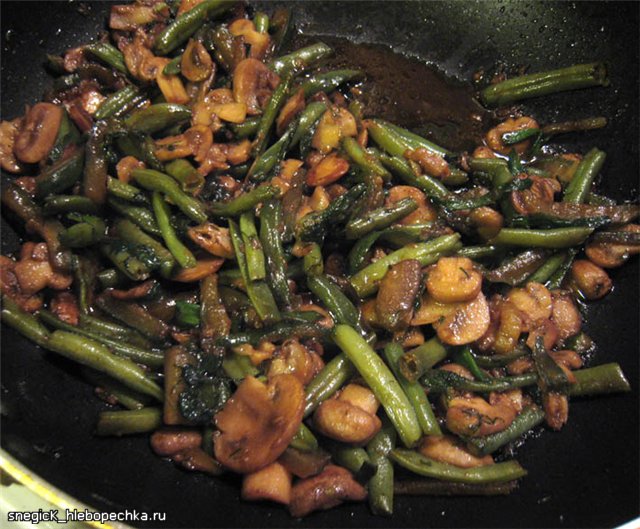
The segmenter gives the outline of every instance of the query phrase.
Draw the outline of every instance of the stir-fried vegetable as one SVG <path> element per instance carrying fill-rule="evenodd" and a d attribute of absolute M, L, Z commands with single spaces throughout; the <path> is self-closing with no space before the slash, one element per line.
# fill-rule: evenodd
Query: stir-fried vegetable
<path fill-rule="evenodd" d="M 15 179 L 2 187 L 3 211 L 24 228 L 25 241 L 17 255 L 1 256 L 2 322 L 43 348 L 82 364 L 86 376 L 109 407 L 100 413 L 95 433 L 115 436 L 150 433 L 153 451 L 189 468 L 216 475 L 228 470 L 242 474 L 242 499 L 282 502 L 295 517 L 367 497 L 373 514 L 392 515 L 394 494 L 494 495 L 511 493 L 526 472 L 507 449 L 544 423 L 557 431 L 568 421 L 570 398 L 630 390 L 618 363 L 587 367 L 593 343 L 582 331 L 581 304 L 607 296 L 614 283 L 607 270 L 621 265 L 640 250 L 639 206 L 616 203 L 597 193 L 598 174 L 606 169 L 606 154 L 595 147 L 585 154 L 550 155 L 542 146 L 561 133 L 607 127 L 604 117 L 544 124 L 528 116 L 511 115 L 489 131 L 473 153 L 454 152 L 402 127 L 368 113 L 359 97 L 366 88 L 366 71 L 321 67 L 334 50 L 321 41 L 283 55 L 291 14 L 284 8 L 250 17 L 227 0 L 112 5 L 109 35 L 64 57 L 48 57 L 58 72 L 69 74 L 55 82 L 56 96 L 27 108 L 24 116 L 0 124 L 1 167 Z M 485 88 L 478 95 L 487 106 L 496 106 L 555 92 L 609 84 L 603 64 L 596 62 L 512 78 Z M 395 481 L 398 467 L 416 475 L 415 480 Z"/>

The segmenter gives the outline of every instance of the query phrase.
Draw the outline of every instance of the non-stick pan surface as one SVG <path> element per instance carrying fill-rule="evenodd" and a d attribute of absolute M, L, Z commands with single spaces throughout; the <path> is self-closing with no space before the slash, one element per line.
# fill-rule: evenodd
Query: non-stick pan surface
<path fill-rule="evenodd" d="M 396 498 L 394 518 L 371 517 L 366 505 L 346 505 L 296 522 L 283 509 L 264 504 L 239 503 L 237 483 L 184 472 L 152 455 L 146 438 L 101 439 L 91 436 L 96 415 L 102 404 L 92 395 L 92 389 L 76 376 L 73 366 L 31 345 L 12 331 L 2 328 L 2 447 L 47 480 L 82 501 L 106 512 L 126 509 L 167 512 L 166 527 L 613 527 L 639 515 L 638 268 L 636 261 L 613 273 L 615 292 L 589 309 L 587 330 L 599 346 L 592 363 L 619 361 L 634 388 L 631 393 L 572 402 L 569 423 L 560 433 L 546 432 L 515 452 L 518 459 L 530 473 L 510 497 L 482 498 Z M 600 190 L 621 201 L 637 196 L 639 168 L 638 93 L 639 3 L 591 2 L 339 2 L 292 3 L 300 28 L 309 34 L 342 36 L 361 42 L 381 43 L 436 64 L 448 74 L 466 80 L 480 67 L 489 67 L 501 60 L 509 65 L 528 64 L 533 71 L 599 59 L 609 62 L 612 87 L 553 96 L 526 105 L 543 121 L 604 115 L 611 120 L 608 129 L 565 138 L 567 147 L 584 151 L 594 145 L 608 152 Z M 38 101 L 47 80 L 41 66 L 46 52 L 56 53 L 85 42 L 103 28 L 109 5 L 103 2 L 14 2 L 2 0 L 2 118 L 20 115 L 25 104 Z M 3 224 L 2 253 L 16 249 L 17 239 L 12 230 Z"/>

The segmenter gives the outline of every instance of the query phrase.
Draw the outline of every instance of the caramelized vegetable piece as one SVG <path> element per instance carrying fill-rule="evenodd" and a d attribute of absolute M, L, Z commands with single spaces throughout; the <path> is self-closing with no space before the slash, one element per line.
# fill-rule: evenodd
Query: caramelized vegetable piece
<path fill-rule="evenodd" d="M 182 56 L 181 63 L 181 74 L 190 81 L 195 82 L 203 81 L 208 78 L 214 70 L 214 65 L 211 57 L 202 43 L 197 40 L 191 39 L 188 43 Z"/>
<path fill-rule="evenodd" d="M 480 397 L 465 396 L 463 397 L 455 397 L 449 401 L 446 416 L 446 425 L 451 432 L 463 436 L 479 437 L 496 433 L 504 430 L 512 423 L 516 416 L 516 411 L 510 406 L 500 403 L 492 405 Z"/>
<path fill-rule="evenodd" d="M 476 298 L 481 289 L 482 281 L 482 275 L 474 269 L 473 263 L 470 259 L 462 257 L 441 257 L 437 263 L 428 269 L 426 285 L 427 290 L 435 300 L 444 303 L 451 303 L 463 301 L 468 301 Z"/>
<path fill-rule="evenodd" d="M 343 108 L 331 108 L 324 113 L 320 119 L 312 140 L 312 147 L 323 154 L 327 154 L 340 146 L 341 138 L 348 137 L 354 137 L 358 134 L 355 119 L 349 111 Z"/>
<path fill-rule="evenodd" d="M 21 119 L 17 119 L 10 121 L 2 121 L 0 124 L 0 163 L 3 170 L 12 173 L 18 173 L 22 172 L 24 168 L 16 158 L 14 151 L 15 140 L 19 130 Z"/>
<path fill-rule="evenodd" d="M 520 310 L 512 303 L 508 302 L 501 303 L 499 314 L 499 322 L 493 346 L 493 350 L 498 354 L 507 354 L 513 351 L 517 344 L 523 328 L 523 316 Z"/>
<path fill-rule="evenodd" d="M 259 60 L 253 58 L 249 58 L 241 61 L 235 69 L 233 79 L 233 96 L 236 102 L 245 104 L 246 106 L 248 115 L 256 115 L 261 113 L 261 108 L 263 103 L 278 85 L 280 81 L 278 76 L 270 70 Z"/>
<path fill-rule="evenodd" d="M 382 424 L 378 417 L 369 413 L 361 408 L 339 399 L 331 399 L 321 403 L 315 412 L 313 419 L 314 425 L 318 432 L 332 439 L 346 443 L 360 445 L 366 444 L 381 428 Z"/>
<path fill-rule="evenodd" d="M 338 396 L 338 399 L 358 407 L 371 414 L 374 415 L 376 414 L 380 404 L 378 400 L 370 389 L 355 383 L 351 383 L 344 387 Z"/>
<path fill-rule="evenodd" d="M 58 272 L 54 272 L 50 264 L 48 251 L 46 243 L 39 243 L 27 242 L 22 247 L 20 259 L 15 265 L 14 272 L 22 292 L 28 296 L 32 295 L 47 287 L 57 290 L 64 290 L 68 288 L 74 280 L 72 275 Z"/>
<path fill-rule="evenodd" d="M 37 103 L 27 113 L 21 124 L 19 131 L 15 139 L 14 152 L 18 160 L 27 163 L 38 163 L 46 157 L 54 146 L 63 117 L 63 109 L 59 106 L 49 103 Z"/>
<path fill-rule="evenodd" d="M 631 245 L 602 242 L 598 241 L 596 242 L 590 242 L 586 245 L 585 252 L 587 256 L 594 264 L 603 268 L 615 268 L 620 266 L 626 262 L 630 256 L 640 253 L 640 245 Z M 640 225 L 636 224 L 627 224 L 617 231 L 632 233 L 640 233 Z"/>
<path fill-rule="evenodd" d="M 433 324 L 439 338 L 443 343 L 451 345 L 463 345 L 477 340 L 484 335 L 488 328 L 490 323 L 490 319 L 489 308 L 484 294 L 480 293 L 474 300 L 467 302 L 456 304 L 453 312 L 446 316 L 443 320 Z"/>
<path fill-rule="evenodd" d="M 343 158 L 335 154 L 331 154 L 323 159 L 308 171 L 306 179 L 307 185 L 312 186 L 326 186 L 335 182 L 348 172 L 349 168 L 349 163 Z"/>
<path fill-rule="evenodd" d="M 545 421 L 548 426 L 556 431 L 561 429 L 568 419 L 569 407 L 568 397 L 565 395 L 558 392 L 545 392 L 542 397 L 544 412 L 545 410 Z"/>
<path fill-rule="evenodd" d="M 187 231 L 188 236 L 193 242 L 206 251 L 213 255 L 229 259 L 234 257 L 234 253 L 230 237 L 228 228 L 220 227 L 210 222 L 205 223 L 194 227 L 190 227 Z"/>
<path fill-rule="evenodd" d="M 317 510 L 325 510 L 335 507 L 345 501 L 363 501 L 367 496 L 367 490 L 354 479 L 348 470 L 334 465 L 328 465 L 321 474 L 298 482 L 293 486 L 289 508 L 291 515 L 295 517 L 303 517 Z"/>
<path fill-rule="evenodd" d="M 564 340 L 579 333 L 582 325 L 582 318 L 574 302 L 572 297 L 568 292 L 555 290 L 551 292 L 553 302 L 551 319 L 555 324 L 558 330 L 558 335 L 560 340 Z"/>
<path fill-rule="evenodd" d="M 415 326 L 422 325 L 431 324 L 436 322 L 453 313 L 458 305 L 441 303 L 432 298 L 427 292 L 422 297 L 420 305 L 411 321 L 411 325 Z"/>
<path fill-rule="evenodd" d="M 595 300 L 600 299 L 607 295 L 611 290 L 613 286 L 613 282 L 605 270 L 588 260 L 581 259 L 575 260 L 571 267 L 571 279 L 573 283 L 584 297 L 589 300 Z"/>
<path fill-rule="evenodd" d="M 405 260 L 391 267 L 381 282 L 376 300 L 377 321 L 381 326 L 390 331 L 406 329 L 411 321 L 414 305 L 422 283 L 422 269 L 418 260 Z"/>
<path fill-rule="evenodd" d="M 241 495 L 242 499 L 249 501 L 254 501 L 267 500 L 288 505 L 291 499 L 292 479 L 291 474 L 280 462 L 275 462 L 255 472 L 245 475 L 243 479 Z"/>
<path fill-rule="evenodd" d="M 302 419 L 304 404 L 304 388 L 297 378 L 288 374 L 274 376 L 266 385 L 251 376 L 245 378 L 234 394 L 216 416 L 215 421 L 220 432 L 214 439 L 215 457 L 225 466 L 239 473 L 251 473 L 272 463 L 281 455 L 297 431 Z"/>
<path fill-rule="evenodd" d="M 431 459 L 463 468 L 471 468 L 493 464 L 493 458 L 489 455 L 479 457 L 470 453 L 459 439 L 450 435 L 431 435 L 424 437 L 418 450 L 423 455 Z"/>
<path fill-rule="evenodd" d="M 503 135 L 506 133 L 511 133 L 525 129 L 534 128 L 539 128 L 538 122 L 530 117 L 525 116 L 518 118 L 510 118 L 492 129 L 486 134 L 485 139 L 488 146 L 496 152 L 506 155 L 514 148 L 519 155 L 525 153 L 529 148 L 531 144 L 531 140 L 527 140 L 511 145 L 506 145 L 503 141 Z"/>
<path fill-rule="evenodd" d="M 170 278 L 174 281 L 188 283 L 198 281 L 218 271 L 225 259 L 215 258 L 199 259 L 194 267 L 180 269 Z"/>
<path fill-rule="evenodd" d="M 165 429 L 158 430 L 151 435 L 150 443 L 153 450 L 156 454 L 162 457 L 170 457 L 186 449 L 199 447 L 202 443 L 202 434 L 196 430 L 180 429 Z"/>
<path fill-rule="evenodd" d="M 507 296 L 507 301 L 511 302 L 523 315 L 523 331 L 527 331 L 539 322 L 550 318 L 552 311 L 552 301 L 550 291 L 543 285 L 538 283 L 530 282 L 523 288 L 512 289 Z"/>

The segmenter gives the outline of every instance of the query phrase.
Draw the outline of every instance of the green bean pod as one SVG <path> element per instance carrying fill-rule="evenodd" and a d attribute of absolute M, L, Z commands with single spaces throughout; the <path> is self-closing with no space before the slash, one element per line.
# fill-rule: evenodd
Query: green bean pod
<path fill-rule="evenodd" d="M 176 261 L 171 252 L 158 241 L 145 233 L 134 223 L 127 219 L 117 219 L 114 223 L 114 227 L 119 238 L 126 242 L 136 245 L 140 245 L 150 249 L 155 255 L 159 262 L 159 267 L 161 275 L 166 278 L 170 278 L 176 265 Z"/>
<path fill-rule="evenodd" d="M 86 197 L 75 195 L 50 195 L 45 199 L 42 211 L 44 215 L 51 216 L 63 213 L 98 214 L 98 209 L 92 201 Z"/>
<path fill-rule="evenodd" d="M 192 253 L 179 239 L 170 221 L 170 212 L 169 207 L 162 194 L 156 191 L 152 196 L 152 204 L 156 220 L 164 241 L 167 247 L 182 268 L 193 268 L 197 262 L 195 257 Z"/>
<path fill-rule="evenodd" d="M 337 324 L 334 331 L 334 340 L 338 346 L 354 365 L 359 373 L 376 396 L 396 429 L 404 445 L 408 447 L 414 446 L 422 436 L 422 432 L 413 408 L 398 382 L 389 369 L 360 334 L 348 325 Z"/>
<path fill-rule="evenodd" d="M 161 402 L 164 397 L 163 390 L 154 382 L 147 375 L 140 367 L 131 360 L 117 356 L 104 346 L 97 342 L 83 336 L 59 330 L 55 330 L 46 344 L 48 349 L 81 364 L 107 374 L 130 388 L 155 398 Z"/>
<path fill-rule="evenodd" d="M 53 194 L 57 194 L 70 188 L 79 180 L 84 168 L 84 159 L 85 155 L 83 149 L 78 148 L 75 152 L 65 159 L 60 159 L 52 165 L 44 169 L 35 179 L 36 187 L 35 195 L 38 200 Z"/>
<path fill-rule="evenodd" d="M 128 130 L 134 133 L 148 134 L 152 134 L 185 122 L 191 118 L 191 111 L 188 107 L 172 103 L 157 103 L 137 111 L 126 118 L 124 123 Z"/>
<path fill-rule="evenodd" d="M 378 176 L 386 182 L 390 181 L 391 177 L 390 173 L 374 155 L 362 148 L 358 142 L 352 137 L 345 137 L 342 142 L 342 146 L 345 152 L 351 161 L 364 171 L 371 174 Z"/>
<path fill-rule="evenodd" d="M 267 281 L 280 307 L 288 307 L 291 303 L 291 295 L 286 274 L 286 260 L 283 252 L 281 232 L 282 212 L 281 202 L 279 200 L 271 199 L 263 203 L 260 213 L 260 231 L 259 235 L 266 261 Z"/>
<path fill-rule="evenodd" d="M 49 331 L 44 327 L 37 317 L 25 311 L 14 301 L 9 296 L 2 294 L 2 302 L 1 317 L 1 321 L 38 345 L 45 347 L 49 339 L 50 335 Z"/>
<path fill-rule="evenodd" d="M 304 80 L 300 87 L 304 92 L 305 98 L 308 98 L 320 92 L 324 92 L 328 94 L 336 89 L 341 85 L 351 81 L 359 81 L 364 78 L 364 74 L 361 70 L 345 69 L 312 75 Z"/>
<path fill-rule="evenodd" d="M 269 65 L 270 69 L 282 77 L 291 74 L 300 72 L 321 60 L 329 56 L 333 53 L 333 49 L 321 42 L 299 49 L 287 55 L 285 55 L 273 60 Z"/>
<path fill-rule="evenodd" d="M 224 203 L 219 202 L 210 204 L 209 209 L 209 214 L 216 217 L 233 217 L 238 216 L 247 211 L 252 210 L 255 206 L 272 198 L 277 196 L 280 191 L 276 186 L 263 185 L 239 196 L 228 202 Z"/>
<path fill-rule="evenodd" d="M 338 354 L 334 358 L 327 362 L 320 372 L 316 375 L 306 387 L 305 392 L 305 402 L 304 417 L 309 416 L 321 403 L 329 398 L 339 390 L 356 372 L 356 368 L 344 354 Z"/>
<path fill-rule="evenodd" d="M 381 154 L 379 158 L 383 165 L 407 184 L 416 187 L 432 198 L 445 199 L 449 197 L 451 193 L 440 181 L 427 175 L 416 173 L 405 159 L 399 156 L 393 156 Z M 371 128 L 368 130 L 375 130 Z"/>
<path fill-rule="evenodd" d="M 563 201 L 576 204 L 584 203 L 586 198 L 591 190 L 594 181 L 602 167 L 607 154 L 593 147 L 584 157 L 578 166 L 573 177 L 564 192 Z"/>
<path fill-rule="evenodd" d="M 114 46 L 108 43 L 102 42 L 98 42 L 85 46 L 85 50 L 105 64 L 125 74 L 129 73 L 125 63 L 123 53 Z"/>
<path fill-rule="evenodd" d="M 154 44 L 154 51 L 159 55 L 163 56 L 168 54 L 177 48 L 189 39 L 208 19 L 222 15 L 234 6 L 234 2 L 230 0 L 206 0 L 188 11 L 181 14 L 158 35 Z"/>
<path fill-rule="evenodd" d="M 594 230 L 588 227 L 576 227 L 572 228 L 561 228 L 545 230 L 524 229 L 514 228 L 504 228 L 492 239 L 488 243 L 494 245 L 499 245 L 542 248 L 560 249 L 573 247 L 582 244 Z"/>
<path fill-rule="evenodd" d="M 345 232 L 347 239 L 359 239 L 364 236 L 375 230 L 381 230 L 402 219 L 418 208 L 417 202 L 411 198 L 405 198 L 394 204 L 369 211 L 365 216 L 354 219 L 348 222 L 345 228 Z"/>
<path fill-rule="evenodd" d="M 204 206 L 199 200 L 184 193 L 175 180 L 166 174 L 154 170 L 146 169 L 133 169 L 132 176 L 135 181 L 144 188 L 150 191 L 158 191 L 165 195 L 188 217 L 199 224 L 204 223 L 207 219 L 207 215 Z"/>
<path fill-rule="evenodd" d="M 128 85 L 120 90 L 112 94 L 101 103 L 95 114 L 97 120 L 120 116 L 131 110 L 140 102 L 142 97 L 138 88 L 134 85 Z"/>
<path fill-rule="evenodd" d="M 377 468 L 375 473 L 368 482 L 368 500 L 371 511 L 375 515 L 391 516 L 393 512 L 394 488 L 394 468 L 392 463 L 388 457 L 389 452 L 395 447 L 396 439 L 396 433 L 392 425 L 385 421 L 383 427 L 367 445 L 366 450 L 372 464 L 376 465 Z"/>
<path fill-rule="evenodd" d="M 133 222 L 148 233 L 158 236 L 160 236 L 161 232 L 154 216 L 152 212 L 145 207 L 134 205 L 130 203 L 112 196 L 107 199 L 107 205 L 117 213 Z"/>
<path fill-rule="evenodd" d="M 289 74 L 281 79 L 277 87 L 273 92 L 263 111 L 256 133 L 256 137 L 253 144 L 252 154 L 257 158 L 263 153 L 267 145 L 270 133 L 277 116 L 280 110 L 286 102 L 289 95 L 291 85 L 292 77 Z"/>
<path fill-rule="evenodd" d="M 117 436 L 138 434 L 152 432 L 158 429 L 162 424 L 162 409 L 154 407 L 132 410 L 106 411 L 100 413 L 96 429 L 96 435 L 101 436 Z"/>

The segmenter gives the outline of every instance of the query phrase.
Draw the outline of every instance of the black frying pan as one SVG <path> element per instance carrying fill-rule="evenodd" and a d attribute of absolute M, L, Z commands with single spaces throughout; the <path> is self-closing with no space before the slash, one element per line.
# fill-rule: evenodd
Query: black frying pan
<path fill-rule="evenodd" d="M 283 509 L 271 505 L 239 503 L 237 483 L 182 472 L 151 454 L 146 438 L 98 439 L 90 435 L 101 404 L 92 396 L 92 389 L 77 378 L 73 366 L 37 349 L 12 331 L 2 328 L 2 448 L 47 480 L 82 501 L 104 511 L 131 509 L 166 512 L 168 527 L 613 527 L 639 515 L 638 270 L 636 261 L 613 273 L 615 292 L 590 309 L 587 330 L 600 346 L 592 362 L 618 361 L 631 380 L 633 393 L 572 402 L 569 423 L 560 434 L 547 432 L 528 441 L 515 455 L 529 472 L 518 491 L 506 498 L 397 498 L 393 519 L 371 517 L 365 505 L 348 505 L 295 522 Z M 532 71 L 600 59 L 609 62 L 612 87 L 549 97 L 526 105 L 543 121 L 605 115 L 612 121 L 607 130 L 567 137 L 563 146 L 584 151 L 595 144 L 609 153 L 600 190 L 619 200 L 637 197 L 639 166 L 638 93 L 639 3 L 562 2 L 542 3 L 504 0 L 500 2 L 308 2 L 293 5 L 299 26 L 308 34 L 343 36 L 361 42 L 381 43 L 433 63 L 449 75 L 468 80 L 479 67 L 490 67 L 500 60 L 510 65 L 529 64 Z M 2 2 L 2 116 L 9 119 L 22 113 L 24 104 L 39 100 L 47 79 L 40 66 L 47 51 L 57 53 L 91 39 L 104 26 L 109 4 L 101 2 Z M 17 239 L 13 231 L 3 223 L 2 253 L 16 249 Z"/>

